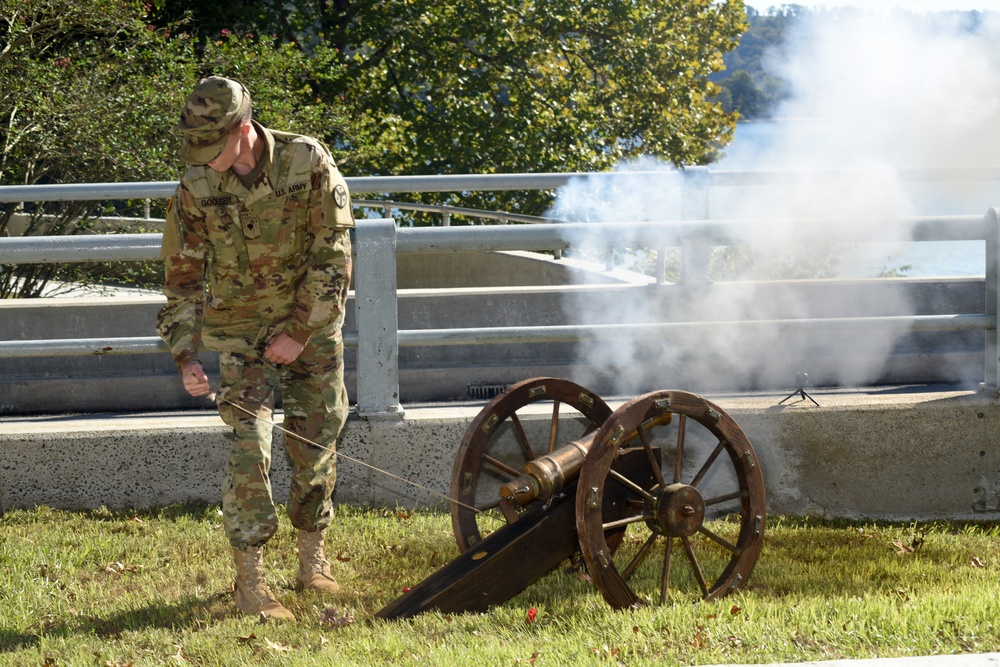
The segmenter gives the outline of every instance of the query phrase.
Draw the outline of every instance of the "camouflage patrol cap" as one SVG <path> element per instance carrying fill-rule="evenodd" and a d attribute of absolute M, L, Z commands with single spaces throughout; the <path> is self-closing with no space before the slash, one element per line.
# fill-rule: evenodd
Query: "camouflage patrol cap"
<path fill-rule="evenodd" d="M 185 162 L 195 165 L 204 165 L 216 159 L 226 146 L 229 131 L 248 115 L 251 103 L 249 93 L 240 82 L 225 77 L 211 76 L 200 80 L 186 100 L 177 128 L 182 134 L 181 157 Z"/>

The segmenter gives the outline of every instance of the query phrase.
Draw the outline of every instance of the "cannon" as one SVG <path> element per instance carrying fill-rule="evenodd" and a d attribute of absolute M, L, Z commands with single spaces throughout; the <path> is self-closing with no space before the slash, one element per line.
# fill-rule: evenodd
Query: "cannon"
<path fill-rule="evenodd" d="M 561 563 L 580 554 L 589 576 L 609 605 L 617 609 L 636 608 L 687 596 L 712 601 L 746 585 L 760 553 L 765 525 L 765 493 L 758 459 L 742 428 L 722 408 L 695 394 L 674 390 L 655 391 L 632 399 L 613 411 L 600 396 L 569 380 L 545 377 L 518 382 L 491 400 L 469 425 L 456 456 L 451 481 L 451 519 L 460 555 L 375 614 L 384 619 L 404 618 L 433 609 L 446 613 L 481 611 L 508 600 Z"/>

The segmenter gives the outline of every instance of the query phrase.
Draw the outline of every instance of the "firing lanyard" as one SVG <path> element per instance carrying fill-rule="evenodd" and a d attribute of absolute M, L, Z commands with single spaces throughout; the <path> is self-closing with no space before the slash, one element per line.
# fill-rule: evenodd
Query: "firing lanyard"
<path fill-rule="evenodd" d="M 298 435 L 269 419 L 262 417 L 235 403 L 224 398 L 217 392 L 213 391 L 208 398 L 218 403 L 224 403 L 279 430 L 286 435 L 331 453 L 335 456 L 367 468 L 380 474 L 436 496 L 455 504 L 478 513 L 489 516 L 478 509 L 452 498 L 445 494 L 402 477 L 353 457 Z"/>

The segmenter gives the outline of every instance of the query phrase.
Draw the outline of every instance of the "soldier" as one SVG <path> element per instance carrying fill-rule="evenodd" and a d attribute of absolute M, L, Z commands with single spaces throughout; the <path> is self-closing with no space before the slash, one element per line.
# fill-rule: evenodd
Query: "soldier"
<path fill-rule="evenodd" d="M 332 593 L 339 590 L 324 554 L 324 534 L 332 519 L 331 495 L 335 484 L 335 444 L 349 410 L 344 380 L 342 326 L 351 270 L 350 230 L 354 222 L 348 189 L 331 156 L 319 142 L 308 137 L 266 129 L 251 118 L 251 100 L 246 88 L 236 80 L 213 76 L 200 80 L 184 105 L 178 128 L 182 136 L 181 157 L 190 165 L 169 204 L 162 251 L 167 302 L 157 317 L 157 330 L 170 347 L 186 390 L 193 396 L 208 396 L 212 390 L 198 357 L 199 347 L 220 351 L 219 413 L 237 436 L 227 464 L 223 489 L 224 525 L 236 562 L 235 603 L 246 614 L 294 621 L 292 613 L 278 602 L 266 583 L 261 550 L 278 526 L 268 473 L 271 459 L 272 414 L 276 389 L 281 389 L 287 445 L 294 469 L 286 511 L 298 534 L 299 585 Z"/>

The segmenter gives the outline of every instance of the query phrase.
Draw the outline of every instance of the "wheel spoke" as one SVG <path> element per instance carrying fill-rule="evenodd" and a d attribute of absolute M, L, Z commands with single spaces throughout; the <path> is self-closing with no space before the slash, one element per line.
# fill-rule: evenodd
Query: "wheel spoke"
<path fill-rule="evenodd" d="M 647 554 L 658 536 L 657 533 L 652 533 L 645 542 L 623 571 L 622 576 L 625 580 L 629 579 L 637 566 L 640 564 Z"/>
<path fill-rule="evenodd" d="M 525 431 L 516 413 L 511 413 L 511 420 L 518 438 L 519 443 L 527 461 L 531 461 L 536 458 Z"/>
<path fill-rule="evenodd" d="M 690 485 L 694 487 L 697 487 L 724 448 L 725 442 L 720 440 L 718 444 L 714 450 L 693 480 Z"/>
<path fill-rule="evenodd" d="M 741 550 L 735 545 L 732 544 L 717 534 L 703 526 L 699 526 L 698 531 L 722 547 L 729 551 L 734 555 L 739 555 Z"/>
<path fill-rule="evenodd" d="M 553 411 L 551 421 L 548 448 L 546 452 L 550 454 L 555 451 L 557 444 L 559 424 L 560 401 L 554 401 L 553 406 Z"/>
<path fill-rule="evenodd" d="M 644 514 L 639 514 L 602 524 L 602 528 L 606 531 L 621 527 L 651 518 Z"/>
<path fill-rule="evenodd" d="M 661 579 L 660 602 L 661 605 L 665 604 L 669 588 L 669 582 L 671 563 L 671 557 L 673 545 L 673 539 L 668 537 L 666 541 L 664 556 L 664 560 Z"/>
<path fill-rule="evenodd" d="M 613 469 L 608 469 L 608 476 L 613 479 L 614 479 L 627 488 L 633 491 L 641 496 L 645 499 L 655 503 L 655 500 L 647 491 L 636 484 Z"/>
<path fill-rule="evenodd" d="M 518 477 L 520 473 L 506 464 L 488 455 L 482 455 L 482 461 L 491 465 L 508 475 L 510 479 L 514 479 Z"/>
<path fill-rule="evenodd" d="M 702 592 L 703 596 L 708 594 L 708 587 L 703 574 L 701 568 L 693 551 L 690 541 L 688 537 L 681 537 L 684 547 L 686 553 Z"/>
<path fill-rule="evenodd" d="M 684 450 L 684 443 L 686 428 L 686 422 L 687 416 L 681 413 L 678 422 L 677 445 L 675 455 L 675 460 L 674 483 L 680 483 L 681 481 Z"/>
<path fill-rule="evenodd" d="M 732 493 L 713 497 L 708 499 L 704 500 L 704 505 L 709 506 L 741 498 L 743 494 L 742 491 L 737 491 Z"/>
<path fill-rule="evenodd" d="M 638 434 L 646 454 L 647 459 L 654 474 L 657 484 L 661 487 L 665 486 L 662 472 L 651 447 L 648 441 L 647 435 L 640 425 L 638 430 Z"/>

